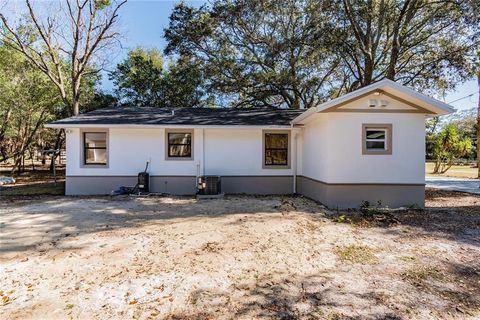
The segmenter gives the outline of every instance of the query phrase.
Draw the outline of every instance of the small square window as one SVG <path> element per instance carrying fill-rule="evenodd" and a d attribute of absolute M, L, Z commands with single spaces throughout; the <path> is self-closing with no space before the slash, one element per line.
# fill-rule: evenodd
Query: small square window
<path fill-rule="evenodd" d="M 392 154 L 391 146 L 392 148 L 392 128 L 391 124 L 364 124 L 362 130 L 363 130 L 362 135 L 363 136 L 362 143 L 362 148 L 363 154 Z"/>

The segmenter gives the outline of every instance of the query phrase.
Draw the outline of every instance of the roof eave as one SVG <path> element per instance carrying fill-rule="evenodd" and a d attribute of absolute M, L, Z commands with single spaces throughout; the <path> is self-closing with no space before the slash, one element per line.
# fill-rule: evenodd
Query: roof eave
<path fill-rule="evenodd" d="M 155 128 L 159 129 L 170 128 L 208 128 L 212 129 L 243 128 L 247 129 L 250 128 L 280 128 L 284 129 L 287 128 L 291 128 L 291 124 L 281 125 L 190 125 L 186 124 L 184 125 L 174 124 L 168 125 L 170 124 L 61 124 L 51 123 L 45 125 L 46 128 L 61 129 L 88 128 Z"/>

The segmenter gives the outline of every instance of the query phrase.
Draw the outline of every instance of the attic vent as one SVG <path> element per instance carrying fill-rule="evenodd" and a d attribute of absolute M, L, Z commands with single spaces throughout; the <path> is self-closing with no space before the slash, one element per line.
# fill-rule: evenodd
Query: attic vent
<path fill-rule="evenodd" d="M 374 99 L 370 99 L 369 102 L 369 107 L 372 108 L 376 107 L 378 103 L 378 101 Z"/>
<path fill-rule="evenodd" d="M 383 107 L 387 107 L 389 103 L 389 101 L 385 100 L 380 100 L 380 106 Z"/>

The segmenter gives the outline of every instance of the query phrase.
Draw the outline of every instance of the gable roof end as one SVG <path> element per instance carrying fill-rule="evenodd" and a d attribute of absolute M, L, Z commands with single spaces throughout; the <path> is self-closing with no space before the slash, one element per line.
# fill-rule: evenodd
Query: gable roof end
<path fill-rule="evenodd" d="M 377 91 L 383 92 L 393 97 L 398 100 L 409 102 L 417 106 L 427 114 L 432 115 L 445 115 L 456 111 L 453 107 L 443 102 L 411 89 L 388 79 L 385 79 L 365 87 L 359 89 L 326 102 L 316 107 L 311 108 L 291 121 L 294 124 L 298 124 L 313 114 L 320 112 L 326 112 L 338 106 L 355 100 Z"/>

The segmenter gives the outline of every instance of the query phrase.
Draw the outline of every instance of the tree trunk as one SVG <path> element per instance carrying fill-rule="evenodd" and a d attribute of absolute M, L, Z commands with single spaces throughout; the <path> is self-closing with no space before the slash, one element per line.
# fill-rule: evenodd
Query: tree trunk
<path fill-rule="evenodd" d="M 54 150 L 56 150 L 60 149 L 63 143 L 63 129 L 61 129 L 58 133 L 54 148 Z M 53 174 L 55 159 L 56 161 L 57 154 L 58 153 L 54 152 L 51 158 L 50 167 L 50 172 L 52 172 Z"/>
<path fill-rule="evenodd" d="M 35 171 L 34 154 L 34 151 L 33 153 L 31 149 L 30 152 L 30 154 L 32 167 L 32 171 Z"/>
<path fill-rule="evenodd" d="M 75 116 L 79 115 L 79 106 L 80 104 L 78 100 L 76 98 L 73 102 L 73 116 Z"/>
<path fill-rule="evenodd" d="M 438 156 L 437 159 L 436 158 L 434 168 L 432 173 L 435 174 L 439 173 L 439 171 L 441 163 L 441 160 Z"/>
<path fill-rule="evenodd" d="M 477 154 L 477 165 L 478 171 L 477 176 L 480 180 L 480 69 L 477 73 L 477 79 L 479 95 L 478 99 L 477 116 L 477 126 L 476 130 Z"/>

